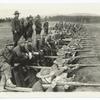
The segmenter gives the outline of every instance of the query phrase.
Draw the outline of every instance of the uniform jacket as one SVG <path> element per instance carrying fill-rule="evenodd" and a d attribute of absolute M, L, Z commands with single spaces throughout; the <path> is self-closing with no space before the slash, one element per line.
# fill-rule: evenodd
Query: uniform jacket
<path fill-rule="evenodd" d="M 20 24 L 20 20 L 15 18 L 12 20 L 12 25 L 11 23 L 12 27 L 12 31 L 14 32 L 15 31 L 20 32 L 21 25 Z"/>

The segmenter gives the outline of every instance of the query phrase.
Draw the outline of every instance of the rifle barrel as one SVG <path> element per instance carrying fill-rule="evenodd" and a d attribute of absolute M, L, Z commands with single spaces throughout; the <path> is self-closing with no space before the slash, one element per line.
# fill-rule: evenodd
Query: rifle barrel
<path fill-rule="evenodd" d="M 64 67 L 62 67 L 62 69 L 66 67 L 73 67 L 77 66 L 82 67 L 95 67 L 100 66 L 100 64 L 69 64 Z M 39 69 L 48 69 L 46 68 L 51 69 L 51 67 L 49 66 L 30 66 L 28 67 Z"/>
<path fill-rule="evenodd" d="M 86 86 L 91 87 L 100 87 L 100 84 L 95 83 L 97 84 L 92 83 L 94 84 L 90 83 L 86 83 L 78 82 L 60 82 L 62 81 L 58 82 L 57 83 L 56 82 L 57 86 L 62 86 L 67 85 L 71 86 L 69 85 L 74 86 L 85 86 L 88 87 Z M 43 84 L 43 87 L 47 88 L 50 87 L 51 84 Z"/>

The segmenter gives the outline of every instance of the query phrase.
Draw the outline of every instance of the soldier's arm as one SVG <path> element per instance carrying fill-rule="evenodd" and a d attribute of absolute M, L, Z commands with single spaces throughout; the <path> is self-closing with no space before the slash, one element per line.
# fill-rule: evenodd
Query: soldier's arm
<path fill-rule="evenodd" d="M 43 28 L 45 25 L 45 23 L 43 23 Z"/>
<path fill-rule="evenodd" d="M 56 77 L 63 73 L 65 69 L 60 69 L 56 71 L 55 74 Z"/>
<path fill-rule="evenodd" d="M 49 27 L 49 21 L 48 23 L 48 29 Z"/>
<path fill-rule="evenodd" d="M 3 56 L 4 50 L 5 49 L 0 49 L 0 56 Z"/>
<path fill-rule="evenodd" d="M 15 29 L 15 25 L 14 18 L 11 23 L 12 31 L 13 31 L 17 30 Z"/>

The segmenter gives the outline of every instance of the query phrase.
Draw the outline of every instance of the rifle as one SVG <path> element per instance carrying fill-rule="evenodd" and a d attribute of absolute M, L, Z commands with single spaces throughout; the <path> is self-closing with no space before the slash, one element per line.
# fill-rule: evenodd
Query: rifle
<path fill-rule="evenodd" d="M 66 67 L 70 67 L 71 68 L 77 66 L 79 66 L 79 68 L 82 67 L 95 67 L 100 66 L 100 64 L 69 64 L 64 67 L 60 67 L 63 69 Z M 49 66 L 29 66 L 30 68 L 37 69 L 51 69 L 51 67 Z"/>
<path fill-rule="evenodd" d="M 59 81 L 61 82 L 56 82 L 56 86 L 63 86 L 67 85 L 72 86 L 78 86 L 91 87 L 100 87 L 100 84 L 94 83 L 96 84 L 88 83 L 76 82 L 63 82 Z M 43 87 L 46 88 L 50 87 L 51 84 L 42 84 Z"/>
<path fill-rule="evenodd" d="M 100 57 L 100 55 L 84 55 L 82 56 L 78 56 L 67 58 L 63 58 L 63 57 L 62 55 L 62 59 L 67 59 L 74 58 L 72 59 L 83 58 L 91 58 L 96 57 Z M 59 56 L 44 56 L 45 58 L 49 58 L 54 59 L 59 58 Z"/>

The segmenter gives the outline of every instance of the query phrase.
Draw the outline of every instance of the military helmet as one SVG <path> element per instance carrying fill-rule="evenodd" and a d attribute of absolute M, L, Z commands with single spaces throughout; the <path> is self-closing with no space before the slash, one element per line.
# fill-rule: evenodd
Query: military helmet
<path fill-rule="evenodd" d="M 31 15 L 29 15 L 29 18 L 33 18 L 33 16 Z"/>
<path fill-rule="evenodd" d="M 37 19 L 41 19 L 40 15 L 38 15 L 34 18 Z"/>
<path fill-rule="evenodd" d="M 19 14 L 20 14 L 17 10 L 16 12 L 15 10 L 14 15 Z"/>

